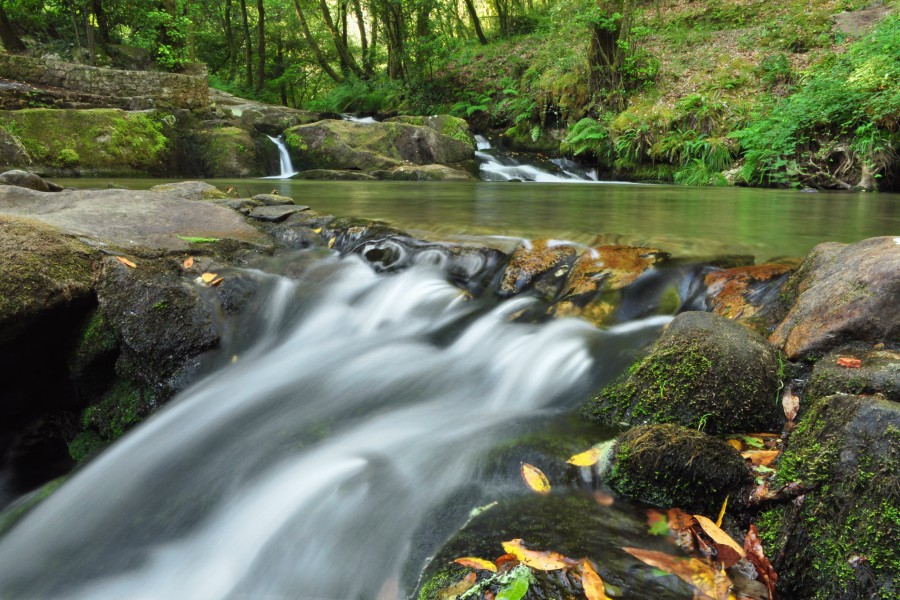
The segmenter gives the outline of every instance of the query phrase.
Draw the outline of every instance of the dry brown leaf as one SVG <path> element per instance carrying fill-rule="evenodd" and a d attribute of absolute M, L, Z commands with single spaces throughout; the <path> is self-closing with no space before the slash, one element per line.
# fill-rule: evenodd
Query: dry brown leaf
<path fill-rule="evenodd" d="M 506 553 L 497 558 L 494 562 L 500 572 L 505 572 L 512 569 L 519 564 L 519 560 L 514 554 Z"/>
<path fill-rule="evenodd" d="M 743 447 L 743 445 L 740 440 L 739 440 L 735 438 L 731 438 L 727 440 L 727 443 L 736 449 L 736 450 L 741 451 Z"/>
<path fill-rule="evenodd" d="M 190 269 L 194 264 L 194 257 L 190 256 L 183 261 L 183 268 L 186 269 Z"/>
<path fill-rule="evenodd" d="M 490 561 L 485 559 L 474 557 L 461 557 L 454 559 L 453 562 L 469 568 L 481 570 L 487 570 L 493 572 L 497 572 L 497 565 Z"/>
<path fill-rule="evenodd" d="M 130 268 L 134 269 L 138 266 L 135 263 L 128 259 L 120 256 L 115 256 L 116 259 L 120 262 L 126 266 Z"/>
<path fill-rule="evenodd" d="M 585 596 L 589 600 L 609 600 L 605 592 L 605 587 L 602 580 L 593 568 L 588 560 L 584 559 L 579 568 L 581 582 Z"/>
<path fill-rule="evenodd" d="M 729 546 L 735 550 L 742 558 L 746 555 L 744 549 L 729 535 L 708 518 L 702 515 L 693 515 L 698 524 L 711 539 L 718 544 Z"/>
<path fill-rule="evenodd" d="M 693 516 L 679 508 L 670 508 L 667 512 L 668 519 L 671 529 L 678 531 L 684 531 L 689 529 L 695 525 L 696 521 Z"/>
<path fill-rule="evenodd" d="M 721 564 L 723 568 L 727 569 L 733 566 L 743 558 L 733 547 L 723 544 L 713 543 L 712 545 L 716 550 L 716 560 Z"/>
<path fill-rule="evenodd" d="M 702 594 L 698 598 L 710 598 L 716 600 L 731 600 L 735 596 L 730 592 L 731 582 L 724 572 L 717 569 L 709 563 L 700 559 L 679 557 L 662 552 L 625 547 L 625 551 L 645 563 L 675 575 L 692 586 Z"/>
<path fill-rule="evenodd" d="M 789 422 L 793 422 L 798 414 L 800 403 L 799 397 L 793 393 L 790 387 L 787 387 L 782 397 L 782 405 L 785 416 Z"/>
<path fill-rule="evenodd" d="M 742 452 L 742 457 L 750 461 L 751 465 L 768 466 L 779 456 L 780 451 L 777 450 L 757 450 L 753 451 Z"/>
<path fill-rule="evenodd" d="M 590 466 L 597 463 L 602 453 L 602 449 L 595 446 L 581 453 L 571 456 L 566 462 L 575 466 L 584 467 Z"/>
<path fill-rule="evenodd" d="M 209 282 L 210 287 L 215 287 L 221 284 L 224 279 L 223 277 L 219 277 Z"/>
<path fill-rule="evenodd" d="M 758 530 L 755 524 L 751 524 L 744 541 L 744 548 L 747 557 L 753 564 L 758 574 L 759 578 L 767 587 L 769 591 L 770 598 L 774 598 L 775 590 L 775 585 L 778 579 L 777 575 L 769 560 L 765 557 L 761 541 L 758 535 Z"/>
<path fill-rule="evenodd" d="M 523 479 L 528 487 L 532 490 L 540 494 L 546 495 L 550 493 L 551 489 L 550 483 L 544 474 L 539 468 L 527 463 L 522 463 L 520 471 Z"/>
<path fill-rule="evenodd" d="M 208 284 L 215 280 L 218 276 L 218 275 L 219 274 L 215 273 L 206 272 L 201 275 L 201 279 L 203 282 Z"/>
<path fill-rule="evenodd" d="M 861 360 L 859 359 L 847 357 L 840 357 L 836 362 L 837 365 L 846 368 L 861 368 Z"/>
<path fill-rule="evenodd" d="M 510 541 L 504 542 L 502 544 L 504 551 L 515 556 L 521 563 L 531 568 L 546 571 L 561 569 L 578 564 L 578 562 L 570 559 L 554 551 L 539 551 L 526 548 L 522 539 L 518 538 Z"/>

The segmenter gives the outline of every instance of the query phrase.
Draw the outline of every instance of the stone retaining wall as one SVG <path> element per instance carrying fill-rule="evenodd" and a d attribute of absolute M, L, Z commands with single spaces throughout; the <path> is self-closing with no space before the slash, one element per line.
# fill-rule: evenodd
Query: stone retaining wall
<path fill-rule="evenodd" d="M 144 71 L 115 70 L 46 59 L 0 54 L 0 77 L 39 86 L 47 86 L 96 97 L 102 106 L 112 106 L 135 110 L 154 108 L 200 108 L 209 106 L 208 84 L 205 69 L 199 75 L 191 75 Z"/>

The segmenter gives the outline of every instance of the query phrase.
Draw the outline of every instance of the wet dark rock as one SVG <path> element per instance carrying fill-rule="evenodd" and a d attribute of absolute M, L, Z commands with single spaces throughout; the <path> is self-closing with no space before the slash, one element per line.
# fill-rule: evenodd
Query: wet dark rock
<path fill-rule="evenodd" d="M 633 424 L 673 423 L 692 428 L 700 427 L 710 433 L 724 433 L 754 431 L 770 431 L 778 428 L 781 417 L 774 403 L 779 384 L 777 354 L 774 348 L 761 336 L 730 320 L 711 313 L 688 312 L 677 315 L 647 356 L 635 363 L 615 382 L 605 388 L 583 407 L 583 414 L 591 419 L 612 425 Z"/>
<path fill-rule="evenodd" d="M 252 197 L 252 200 L 258 202 L 262 205 L 267 206 L 276 206 L 293 205 L 294 201 L 291 197 L 274 194 L 257 194 Z"/>
<path fill-rule="evenodd" d="M 321 169 L 311 169 L 299 173 L 293 177 L 296 179 L 311 180 L 357 181 L 373 181 L 378 179 L 375 176 L 364 172 L 353 170 Z"/>
<path fill-rule="evenodd" d="M 216 186 L 200 181 L 185 181 L 174 183 L 162 184 L 151 187 L 150 191 L 163 193 L 188 200 L 209 200 L 223 198 L 228 198 L 227 194 L 219 190 Z"/>
<path fill-rule="evenodd" d="M 46 192 L 50 191 L 48 184 L 38 175 L 26 171 L 18 170 L 11 170 L 0 174 L 0 183 L 8 185 L 23 187 L 37 191 Z"/>
<path fill-rule="evenodd" d="M 292 214 L 308 209 L 310 207 L 292 204 L 291 205 L 273 206 L 261 206 L 252 208 L 248 214 L 249 217 L 260 221 L 279 222 L 284 220 Z"/>
<path fill-rule="evenodd" d="M 611 488 L 618 493 L 637 500 L 662 507 L 681 507 L 689 512 L 715 515 L 726 498 L 739 499 L 743 488 L 750 486 L 753 481 L 752 474 L 740 453 L 733 447 L 720 439 L 696 430 L 668 424 L 635 427 L 622 434 L 617 440 L 613 449 L 606 477 Z"/>
<path fill-rule="evenodd" d="M 890 400 L 900 402 L 900 347 L 894 346 L 893 349 L 875 348 L 870 344 L 856 344 L 836 349 L 819 359 L 814 366 L 811 377 L 806 385 L 806 397 L 812 399 L 819 398 L 839 393 L 862 395 L 880 394 Z M 861 361 L 860 368 L 847 368 L 837 364 L 840 358 L 854 358 Z"/>
<path fill-rule="evenodd" d="M 597 564 L 597 571 L 611 596 L 625 600 L 652 599 L 659 600 L 693 598 L 691 587 L 674 577 L 658 577 L 652 568 L 626 553 L 621 547 L 638 545 L 642 548 L 677 554 L 677 550 L 665 538 L 648 534 L 644 515 L 619 504 L 608 507 L 601 506 L 586 494 L 538 496 L 530 495 L 508 499 L 474 517 L 439 550 L 429 562 L 420 581 L 417 597 L 422 600 L 434 600 L 453 597 L 445 593 L 473 570 L 453 563 L 455 558 L 473 556 L 493 560 L 504 554 L 501 542 L 521 538 L 529 549 L 552 550 L 575 559 L 587 557 Z M 529 600 L 584 597 L 576 577 L 567 577 L 559 571 L 543 572 L 533 571 L 536 579 L 524 597 Z M 479 582 L 486 579 L 491 572 L 477 570 Z"/>
<path fill-rule="evenodd" d="M 900 591 L 900 559 L 896 551 L 900 544 L 900 404 L 883 399 L 839 394 L 814 401 L 791 436 L 786 450 L 779 463 L 777 481 L 780 485 L 798 481 L 811 490 L 791 503 L 765 511 L 758 519 L 767 556 L 781 557 L 774 562 L 779 575 L 782 597 L 800 600 L 827 598 L 841 600 L 896 597 Z"/>
<path fill-rule="evenodd" d="M 900 238 L 881 237 L 868 239 L 851 245 L 832 243 L 819 244 L 805 259 L 800 269 L 787 283 L 783 291 L 783 299 L 791 310 L 770 337 L 771 343 L 782 348 L 789 358 L 796 359 L 820 352 L 825 352 L 841 344 L 852 341 L 889 342 L 900 336 Z"/>
<path fill-rule="evenodd" d="M 776 316 L 781 288 L 798 265 L 792 262 L 784 262 L 713 270 L 705 276 L 706 296 L 709 307 L 715 313 L 742 323 L 766 335 L 777 325 L 777 321 L 773 322 Z"/>
<path fill-rule="evenodd" d="M 247 215 L 253 208 L 264 205 L 262 203 L 256 200 L 248 198 L 234 198 L 232 199 L 220 199 L 212 200 L 212 203 L 230 208 Z"/>
<path fill-rule="evenodd" d="M 498 288 L 498 294 L 505 298 L 521 293 L 526 290 L 532 290 L 540 298 L 547 300 L 554 298 L 565 283 L 578 254 L 577 248 L 573 245 L 555 240 L 537 240 L 519 246 L 511 255 L 508 263 L 501 276 Z"/>

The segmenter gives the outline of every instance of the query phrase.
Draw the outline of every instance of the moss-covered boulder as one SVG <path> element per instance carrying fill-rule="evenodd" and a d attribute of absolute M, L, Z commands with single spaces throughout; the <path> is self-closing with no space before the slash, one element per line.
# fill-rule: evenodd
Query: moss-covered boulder
<path fill-rule="evenodd" d="M 204 200 L 229 199 L 228 195 L 213 185 L 202 181 L 183 181 L 173 183 L 159 184 L 151 187 L 149 191 L 161 193 L 188 200 Z"/>
<path fill-rule="evenodd" d="M 724 433 L 775 430 L 781 418 L 775 403 L 779 382 L 777 352 L 764 338 L 742 326 L 721 316 L 703 312 L 686 312 L 677 316 L 646 357 L 633 364 L 618 380 L 605 388 L 583 407 L 583 414 L 588 418 L 613 425 L 633 424 L 673 423 L 692 428 L 701 428 L 710 433 Z"/>
<path fill-rule="evenodd" d="M 387 119 L 384 122 L 397 122 L 426 127 L 433 129 L 443 136 L 450 137 L 470 146 L 475 149 L 475 141 L 469 129 L 468 123 L 463 119 L 451 115 L 443 114 L 430 116 L 400 116 Z"/>
<path fill-rule="evenodd" d="M 0 215 L 0 299 L 0 343 L 10 341 L 36 319 L 51 311 L 87 300 L 91 297 L 93 251 L 78 241 L 65 235 L 56 228 L 33 220 Z"/>
<path fill-rule="evenodd" d="M 623 434 L 616 440 L 607 474 L 607 480 L 611 488 L 620 494 L 647 503 L 663 507 L 677 506 L 689 511 L 715 516 L 727 496 L 738 500 L 742 489 L 752 484 L 752 474 L 740 453 L 733 447 L 720 439 L 696 430 L 669 424 L 634 427 Z"/>
<path fill-rule="evenodd" d="M 852 341 L 889 342 L 900 336 L 900 237 L 880 237 L 868 239 L 851 245 L 832 243 L 820 244 L 807 256 L 798 272 L 785 284 L 784 299 L 791 308 L 787 315 L 770 337 L 772 343 L 782 348 L 790 359 L 802 358 L 813 353 L 825 352 L 841 344 Z"/>
<path fill-rule="evenodd" d="M 811 399 L 820 398 L 838 393 L 866 395 L 879 394 L 890 400 L 900 402 L 900 348 L 874 348 L 869 344 L 856 344 L 839 348 L 827 354 L 816 362 L 806 388 L 806 396 Z M 841 358 L 857 359 L 861 362 L 859 368 L 848 368 L 838 363 Z"/>
<path fill-rule="evenodd" d="M 760 525 L 767 556 L 785 556 L 779 568 L 779 587 L 784 597 L 800 600 L 845 600 L 866 598 L 887 599 L 900 597 L 900 484 L 900 404 L 882 399 L 839 394 L 814 401 L 793 433 L 778 468 L 778 483 L 785 484 L 797 481 L 812 489 L 792 504 L 771 509 L 760 515 Z"/>
<path fill-rule="evenodd" d="M 23 163 L 5 165 L 9 167 L 23 167 L 40 174 L 75 174 L 112 176 L 117 175 L 152 174 L 161 172 L 172 146 L 163 132 L 161 117 L 155 112 L 130 112 L 114 109 L 71 110 L 67 109 L 25 109 L 17 111 L 0 111 L 0 126 L 25 152 L 28 160 Z"/>
<path fill-rule="evenodd" d="M 457 558 L 471 556 L 493 561 L 504 553 L 502 542 L 520 538 L 529 549 L 545 551 L 551 550 L 577 560 L 586 557 L 593 561 L 610 597 L 631 600 L 652 598 L 656 600 L 687 599 L 694 597 L 691 587 L 673 576 L 659 576 L 655 570 L 625 552 L 622 548 L 633 546 L 670 553 L 678 553 L 665 537 L 648 534 L 645 515 L 619 503 L 603 507 L 587 494 L 541 496 L 530 494 L 523 497 L 508 499 L 474 517 L 437 552 L 426 567 L 417 590 L 418 600 L 447 600 L 460 597 L 472 583 L 464 581 L 467 575 L 475 573 L 479 583 L 491 576 L 490 571 L 476 571 L 452 562 Z M 524 599 L 584 598 L 578 577 L 558 571 L 532 571 L 533 580 Z M 501 586 L 492 582 L 484 588 L 496 594 Z"/>
<path fill-rule="evenodd" d="M 196 148 L 201 164 L 201 175 L 208 177 L 239 177 L 262 176 L 267 174 L 267 159 L 265 150 L 260 141 L 252 136 L 247 129 L 231 126 L 226 126 L 195 132 L 194 137 Z"/>
<path fill-rule="evenodd" d="M 433 164 L 453 165 L 473 159 L 474 146 L 439 133 L 432 128 L 396 122 L 361 123 L 338 120 L 323 120 L 316 123 L 293 127 L 285 131 L 285 138 L 295 165 L 303 169 L 332 169 L 366 171 L 390 169 L 406 164 L 422 165 Z"/>
<path fill-rule="evenodd" d="M 430 164 L 431 165 L 401 166 L 389 171 L 377 171 L 373 174 L 378 178 L 399 181 L 477 181 L 477 178 L 467 171 L 452 168 L 444 165 Z"/>

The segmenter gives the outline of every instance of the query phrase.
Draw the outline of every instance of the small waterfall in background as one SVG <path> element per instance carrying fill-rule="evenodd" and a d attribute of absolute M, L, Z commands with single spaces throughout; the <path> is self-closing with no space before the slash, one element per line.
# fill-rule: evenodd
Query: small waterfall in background
<path fill-rule="evenodd" d="M 340 116 L 342 120 L 358 123 L 369 124 L 377 122 L 374 117 L 369 116 L 367 117 L 359 117 L 355 115 L 348 113 L 342 113 Z"/>
<path fill-rule="evenodd" d="M 232 328 L 240 338 L 218 352 L 222 367 L 197 383 L 82 469 L 0 539 L 0 597 L 22 599 L 192 600 L 286 598 L 347 600 L 406 597 L 412 584 L 400 576 L 414 552 L 416 531 L 425 524 L 448 537 L 461 523 L 443 523 L 433 512 L 463 487 L 481 486 L 486 497 L 528 493 L 523 486 L 499 490 L 477 477 L 490 450 L 526 434 L 578 405 L 599 384 L 623 366 L 623 357 L 654 338 L 667 318 L 659 317 L 599 330 L 580 320 L 560 319 L 538 325 L 510 321 L 537 301 L 527 298 L 469 300 L 436 266 L 415 266 L 396 275 L 379 275 L 357 258 L 340 259 L 303 252 L 287 265 L 293 277 L 248 271 L 264 288 Z"/>
<path fill-rule="evenodd" d="M 276 146 L 279 152 L 280 170 L 280 175 L 265 177 L 265 179 L 287 179 L 292 177 L 298 173 L 293 167 L 289 153 L 283 137 L 281 136 L 267 136 Z"/>
<path fill-rule="evenodd" d="M 477 150 L 475 154 L 481 164 L 479 173 L 482 180 L 489 181 L 510 181 L 564 183 L 612 183 L 598 181 L 596 169 L 587 169 L 568 159 L 558 158 L 550 160 L 552 170 L 524 163 L 510 156 L 501 154 L 492 150 L 490 142 L 483 136 L 475 135 Z"/>

